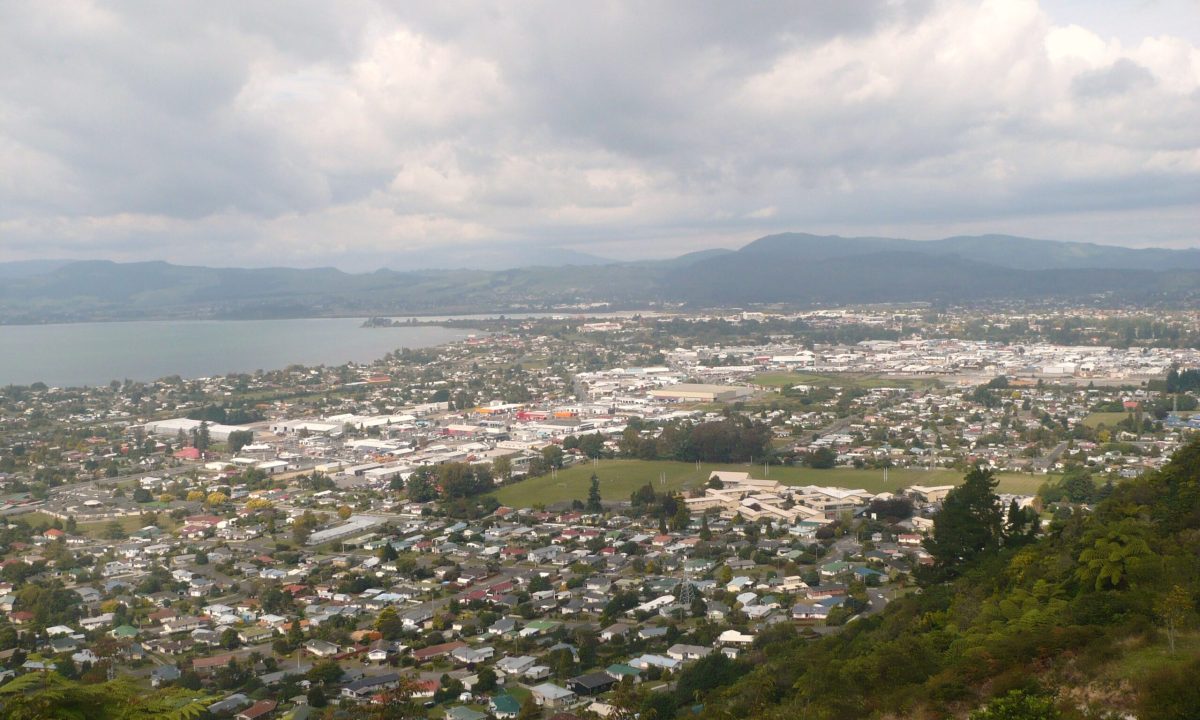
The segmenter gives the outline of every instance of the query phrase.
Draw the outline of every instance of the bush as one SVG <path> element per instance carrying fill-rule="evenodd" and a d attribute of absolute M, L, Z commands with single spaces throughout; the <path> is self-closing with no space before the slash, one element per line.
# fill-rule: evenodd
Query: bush
<path fill-rule="evenodd" d="M 1200 683 L 1195 682 L 1200 669 L 1200 658 L 1181 667 L 1165 668 L 1147 676 L 1139 688 L 1138 707 L 1140 720 L 1194 720 L 1200 704 Z"/>
<path fill-rule="evenodd" d="M 971 713 L 970 720 L 1056 720 L 1062 716 L 1055 707 L 1052 698 L 1029 694 L 1018 690 L 1014 690 L 1001 697 L 994 699 L 984 708 Z"/>

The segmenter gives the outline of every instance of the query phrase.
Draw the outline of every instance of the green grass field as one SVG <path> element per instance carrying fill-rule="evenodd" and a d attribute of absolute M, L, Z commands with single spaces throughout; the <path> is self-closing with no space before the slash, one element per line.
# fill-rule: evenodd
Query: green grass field
<path fill-rule="evenodd" d="M 78 534 L 98 539 L 102 538 L 110 521 L 106 520 L 100 522 L 88 523 L 80 522 L 77 526 Z M 56 519 L 46 513 L 34 512 L 18 516 L 31 525 L 49 525 Z M 117 519 L 127 533 L 140 529 L 143 525 L 140 516 L 125 516 Z M 172 531 L 177 525 L 165 512 L 160 512 L 158 526 L 166 532 Z"/>
<path fill-rule="evenodd" d="M 1097 428 L 1101 425 L 1112 427 L 1128 417 L 1128 413 L 1124 412 L 1094 412 L 1087 416 L 1083 421 L 1086 426 L 1092 428 Z"/>
<path fill-rule="evenodd" d="M 1129 412 L 1093 412 L 1084 419 L 1084 424 L 1091 428 L 1097 428 L 1102 425 L 1112 428 L 1129 416 Z M 1190 411 L 1182 411 L 1177 414 L 1184 417 L 1188 417 L 1196 413 Z M 1152 420 L 1154 420 L 1153 416 L 1146 415 Z"/>
<path fill-rule="evenodd" d="M 585 500 L 593 471 L 599 477 L 602 498 L 610 501 L 627 500 L 634 491 L 648 482 L 658 491 L 673 490 L 683 491 L 702 486 L 715 470 L 750 471 L 753 477 L 774 479 L 789 485 L 825 485 L 864 489 L 872 492 L 895 491 L 914 484 L 937 485 L 957 484 L 962 481 L 962 473 L 949 470 L 892 469 L 885 483 L 883 470 L 859 470 L 847 468 L 820 470 L 803 467 L 771 467 L 766 474 L 762 466 L 701 464 L 699 468 L 694 464 L 668 461 L 602 460 L 593 465 L 589 463 L 561 470 L 556 476 L 548 475 L 526 480 L 500 489 L 494 494 L 498 501 L 511 507 L 531 507 L 536 504 L 548 505 L 575 499 Z M 999 491 L 1032 495 L 1046 479 L 1044 475 L 1000 474 Z"/>
<path fill-rule="evenodd" d="M 799 372 L 778 372 L 757 374 L 752 382 L 767 387 L 781 387 L 800 384 L 868 389 L 882 387 L 927 388 L 937 385 L 939 380 L 931 378 L 898 378 L 864 374 L 819 374 Z"/>

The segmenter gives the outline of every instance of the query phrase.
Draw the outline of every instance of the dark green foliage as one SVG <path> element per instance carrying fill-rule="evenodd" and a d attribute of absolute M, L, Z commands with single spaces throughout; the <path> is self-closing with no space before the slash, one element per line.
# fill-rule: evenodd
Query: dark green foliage
<path fill-rule="evenodd" d="M 1169 393 L 1182 393 L 1200 390 L 1200 370 L 1196 369 L 1187 369 L 1180 372 L 1177 368 L 1173 368 L 1167 373 L 1165 384 L 1165 391 Z"/>
<path fill-rule="evenodd" d="M 733 661 L 722 653 L 713 653 L 686 667 L 680 675 L 675 690 L 675 696 L 678 703 L 684 704 L 695 701 L 706 693 L 716 688 L 731 684 L 749 669 L 747 665 Z"/>
<path fill-rule="evenodd" d="M 810 467 L 817 469 L 830 469 L 835 467 L 837 456 L 836 452 L 830 448 L 826 447 L 822 447 L 807 453 L 804 457 L 805 463 Z"/>
<path fill-rule="evenodd" d="M 428 502 L 438 498 L 438 489 L 431 475 L 423 468 L 409 477 L 405 485 L 405 491 L 409 500 L 413 502 Z"/>
<path fill-rule="evenodd" d="M 967 473 L 964 483 L 950 491 L 935 519 L 934 533 L 924 543 L 926 549 L 934 559 L 935 578 L 955 577 L 982 555 L 994 552 L 1000 548 L 1004 538 L 1002 515 L 995 489 L 997 483 L 991 471 L 978 467 Z"/>
<path fill-rule="evenodd" d="M 242 430 L 230 432 L 227 441 L 227 445 L 230 452 L 236 454 L 244 447 L 253 442 L 253 432 L 248 430 Z"/>
<path fill-rule="evenodd" d="M 1138 708 L 1140 720 L 1194 720 L 1200 710 L 1200 683 L 1196 682 L 1200 674 L 1200 658 L 1180 667 L 1168 667 L 1153 673 L 1142 682 L 1139 688 Z"/>
<path fill-rule="evenodd" d="M 308 705 L 314 708 L 322 708 L 326 706 L 328 702 L 324 691 L 320 685 L 313 685 L 309 690 L 307 694 L 307 699 Z"/>
<path fill-rule="evenodd" d="M 677 704 L 703 702 L 702 718 L 750 717 L 843 720 L 883 717 L 965 717 L 981 720 L 1058 718 L 1057 691 L 1085 684 L 1129 650 L 1152 640 L 1157 646 L 1151 658 L 1170 658 L 1163 598 L 1171 594 L 1192 598 L 1189 617 L 1200 587 L 1200 522 L 1194 505 L 1200 501 L 1200 445 L 1184 447 L 1162 471 L 1117 485 L 1092 513 L 1075 513 L 1040 537 L 1012 542 L 1020 528 L 1002 524 L 989 473 L 972 470 L 962 492 L 952 493 L 935 522 L 943 527 L 932 546 L 947 572 L 940 578 L 928 578 L 921 592 L 896 598 L 883 613 L 858 619 L 829 636 L 807 640 L 793 631 L 763 632 L 747 657 L 752 669 L 690 691 L 702 697 L 676 698 Z M 1192 718 L 1200 705 L 1199 662 L 1186 644 L 1178 648 L 1192 657 L 1157 661 L 1160 666 L 1133 679 L 1137 705 L 1101 709 L 1135 714 L 1143 720 Z M 1063 717 L 1082 717 L 1069 703 L 1063 702 Z M 685 670 L 678 682 L 697 687 Z M 1016 525 L 1033 526 L 1028 516 Z"/>
<path fill-rule="evenodd" d="M 1028 694 L 1019 690 L 1015 690 L 1002 697 L 993 699 L 986 707 L 970 714 L 970 720 L 1058 720 L 1061 716 L 1051 698 Z"/>
<path fill-rule="evenodd" d="M 599 487 L 599 478 L 594 473 L 591 477 L 587 501 L 585 507 L 587 512 L 596 514 L 604 512 Z"/>

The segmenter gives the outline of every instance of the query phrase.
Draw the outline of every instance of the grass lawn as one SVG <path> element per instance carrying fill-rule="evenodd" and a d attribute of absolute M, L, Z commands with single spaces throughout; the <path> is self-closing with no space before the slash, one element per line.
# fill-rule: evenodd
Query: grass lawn
<path fill-rule="evenodd" d="M 830 470 L 818 470 L 805 467 L 772 467 L 765 474 L 762 466 L 751 467 L 745 464 L 701 464 L 699 468 L 694 464 L 669 461 L 601 460 L 594 466 L 588 463 L 561 470 L 556 477 L 548 475 L 530 479 L 500 489 L 494 494 L 498 501 L 511 507 L 529 507 L 539 503 L 548 505 L 575 499 L 585 500 L 593 471 L 599 478 L 602 498 L 610 501 L 627 500 L 634 491 L 648 482 L 657 490 L 686 490 L 702 486 L 715 470 L 750 471 L 753 477 L 774 479 L 789 485 L 825 485 L 864 489 L 872 492 L 895 491 L 913 484 L 938 485 L 959 484 L 962 480 L 962 473 L 950 470 L 889 469 L 886 483 L 883 471 L 842 468 Z M 1000 474 L 999 491 L 1032 495 L 1046 479 L 1044 475 Z"/>
<path fill-rule="evenodd" d="M 1118 423 L 1128 417 L 1128 413 L 1124 412 L 1094 412 L 1087 416 L 1083 421 L 1085 425 L 1091 428 L 1096 428 L 1102 425 L 1113 427 Z"/>
<path fill-rule="evenodd" d="M 798 372 L 777 372 L 756 374 L 753 383 L 769 387 L 781 387 L 800 384 L 868 389 L 882 387 L 927 388 L 938 385 L 939 381 L 934 378 L 899 378 L 865 374 L 821 374 Z"/>
<path fill-rule="evenodd" d="M 76 529 L 79 534 L 94 538 L 102 538 L 111 519 L 98 522 L 87 523 L 79 522 Z M 19 516 L 31 525 L 50 525 L 56 518 L 41 512 L 35 512 Z M 117 518 L 123 529 L 128 533 L 139 529 L 144 526 L 139 515 Z M 158 516 L 158 527 L 169 533 L 176 527 L 176 523 L 164 512 L 160 512 Z"/>

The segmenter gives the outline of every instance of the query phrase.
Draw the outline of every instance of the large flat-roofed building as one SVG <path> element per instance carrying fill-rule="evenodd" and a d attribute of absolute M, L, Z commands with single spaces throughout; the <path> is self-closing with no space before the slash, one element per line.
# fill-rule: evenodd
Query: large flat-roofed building
<path fill-rule="evenodd" d="M 198 431 L 202 424 L 206 425 L 211 440 L 215 442 L 227 442 L 231 432 L 251 430 L 246 427 L 232 426 L 215 423 L 206 423 L 202 421 L 185 418 L 172 419 L 152 421 L 142 425 L 146 432 L 158 436 L 175 436 L 181 432 L 189 434 L 193 431 Z"/>
<path fill-rule="evenodd" d="M 681 383 L 662 388 L 651 390 L 650 395 L 656 399 L 695 402 L 726 402 L 748 397 L 752 394 L 753 390 L 749 387 L 703 384 L 691 384 Z"/>

